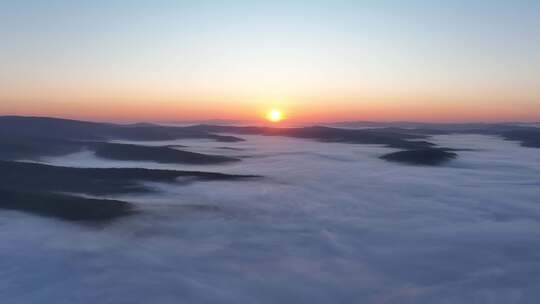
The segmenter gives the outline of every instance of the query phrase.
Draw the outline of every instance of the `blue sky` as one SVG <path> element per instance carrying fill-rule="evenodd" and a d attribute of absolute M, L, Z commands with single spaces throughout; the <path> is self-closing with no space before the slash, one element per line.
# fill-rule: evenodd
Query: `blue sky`
<path fill-rule="evenodd" d="M 108 101 L 121 105 L 129 101 L 158 104 L 165 112 L 167 106 L 184 107 L 206 105 L 198 113 L 203 116 L 232 115 L 211 110 L 222 103 L 251 111 L 276 104 L 298 113 L 302 107 L 319 108 L 330 102 L 337 104 L 335 116 L 349 108 L 364 114 L 367 108 L 390 113 L 406 106 L 435 107 L 439 112 L 446 108 L 457 120 L 471 104 L 470 112 L 490 107 L 490 115 L 498 115 L 494 108 L 524 119 L 540 118 L 538 85 L 540 77 L 540 1 L 63 1 L 0 1 L 0 67 L 1 112 L 22 112 L 38 107 L 46 114 L 49 108 L 59 110 L 69 102 L 78 105 Z"/>

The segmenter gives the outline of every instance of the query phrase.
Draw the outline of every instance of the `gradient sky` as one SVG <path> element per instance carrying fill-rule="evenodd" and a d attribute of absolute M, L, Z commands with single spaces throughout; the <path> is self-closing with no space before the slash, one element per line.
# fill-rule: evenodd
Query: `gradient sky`
<path fill-rule="evenodd" d="M 269 1 L 136 1 L 0 0 L 0 114 L 43 115 L 102 120 L 131 121 L 168 121 L 216 118 L 257 120 L 270 108 L 281 108 L 292 121 L 374 120 L 472 121 L 540 120 L 540 1 Z"/>

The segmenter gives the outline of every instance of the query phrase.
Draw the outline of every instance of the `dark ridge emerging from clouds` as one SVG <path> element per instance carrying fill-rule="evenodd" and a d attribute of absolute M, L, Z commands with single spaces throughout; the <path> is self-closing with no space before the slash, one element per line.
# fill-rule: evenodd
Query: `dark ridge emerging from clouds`
<path fill-rule="evenodd" d="M 86 149 L 92 149 L 102 157 L 120 160 L 130 160 L 151 161 L 168 163 L 213 164 L 239 160 L 238 159 L 217 155 L 207 155 L 198 153 L 176 150 L 171 147 L 150 147 L 131 145 L 112 144 L 103 142 L 109 140 L 146 140 L 144 141 L 202 138 L 210 139 L 222 142 L 235 142 L 243 140 L 237 137 L 220 135 L 178 127 L 165 127 L 146 124 L 120 125 L 50 118 L 5 116 L 0 118 L 0 159 L 7 160 L 15 160 L 28 159 L 35 160 L 45 156 L 59 156 L 76 152 Z"/>
<path fill-rule="evenodd" d="M 68 220 L 108 220 L 118 217 L 131 214 L 133 209 L 130 203 L 113 200 L 93 199 L 84 198 L 75 195 L 59 194 L 64 192 L 95 195 L 99 195 L 149 192 L 153 189 L 143 185 L 142 182 L 161 182 L 170 183 L 177 182 L 178 178 L 187 178 L 178 182 L 187 182 L 195 180 L 205 181 L 222 180 L 236 180 L 256 177 L 248 175 L 233 175 L 209 172 L 162 170 L 157 170 L 134 168 L 78 168 L 62 167 L 31 163 L 8 161 L 0 161 L 0 208 L 16 210 L 56 217 Z"/>
<path fill-rule="evenodd" d="M 457 154 L 444 149 L 430 148 L 432 149 L 428 149 L 410 150 L 402 151 L 386 154 L 380 157 L 382 159 L 395 162 L 399 162 L 418 165 L 431 165 L 429 166 L 439 165 L 445 162 L 453 159 L 457 157 Z"/>
<path fill-rule="evenodd" d="M 187 128 L 204 132 L 217 132 L 241 134 L 249 134 L 271 136 L 283 136 L 310 139 L 326 142 L 336 142 L 360 144 L 380 144 L 390 147 L 406 149 L 425 148 L 433 146 L 433 144 L 424 140 L 427 136 L 419 134 L 409 134 L 402 132 L 397 132 L 375 129 L 347 129 L 333 128 L 322 126 L 318 126 L 294 128 L 246 127 L 220 126 L 208 125 L 197 125 L 199 126 L 185 127 Z"/>
<path fill-rule="evenodd" d="M 95 151 L 96 156 L 116 160 L 145 161 L 152 161 L 160 163 L 176 163 L 180 164 L 184 163 L 191 164 L 217 164 L 238 161 L 241 159 L 218 155 L 212 155 L 178 150 L 168 146 L 166 147 L 142 146 L 143 145 L 123 144 L 99 143 L 92 146 Z"/>
<path fill-rule="evenodd" d="M 116 200 L 84 198 L 78 196 L 62 194 L 43 192 L 16 191 L 0 189 L 0 208 L 4 209 L 22 211 L 44 216 L 52 217 L 72 221 L 94 221 L 98 222 L 109 221 L 124 216 L 136 213 L 132 205 L 126 202 Z"/>
<path fill-rule="evenodd" d="M 540 147 L 540 128 L 500 124 L 467 124 L 455 125 L 419 124 L 417 128 L 404 128 L 398 125 L 372 129 L 345 129 L 320 126 L 292 128 L 247 127 L 206 125 L 182 127 L 173 127 L 144 124 L 121 125 L 49 118 L 23 117 L 0 117 L 0 161 L 0 182 L 2 193 L 0 208 L 14 209 L 67 219 L 108 219 L 129 214 L 133 210 L 129 203 L 116 201 L 82 198 L 74 195 L 61 193 L 74 193 L 94 195 L 105 195 L 153 191 L 141 182 L 175 183 L 179 177 L 185 181 L 200 180 L 233 180 L 249 178 L 254 176 L 188 171 L 154 170 L 133 168 L 123 169 L 100 169 L 59 167 L 13 161 L 23 159 L 39 159 L 46 156 L 60 156 L 86 149 L 94 151 L 96 156 L 115 160 L 148 161 L 163 163 L 196 164 L 218 164 L 236 161 L 241 159 L 219 155 L 210 155 L 180 150 L 172 146 L 148 146 L 129 144 L 109 143 L 108 140 L 160 140 L 204 138 L 224 142 L 242 141 L 240 137 L 216 134 L 219 133 L 247 134 L 301 138 L 323 142 L 365 144 L 376 144 L 403 150 L 380 156 L 383 160 L 416 165 L 440 165 L 457 157 L 456 150 L 438 147 L 427 140 L 430 135 L 459 133 L 497 135 L 509 140 L 516 140 L 529 147 Z M 28 196 L 24 199 L 22 193 Z"/>
<path fill-rule="evenodd" d="M 55 138 L 65 140 L 91 140 L 98 141 L 114 139 L 133 140 L 149 141 L 156 140 L 170 140 L 186 138 L 205 138 L 225 142 L 232 142 L 241 141 L 241 138 L 230 136 L 223 136 L 201 131 L 180 127 L 173 127 L 144 124 L 122 125 L 106 123 L 99 123 L 55 118 L 35 117 L 5 116 L 0 117 L 0 129 L 3 133 L 10 134 L 16 134 L 19 136 L 27 136 L 47 138 Z"/>
<path fill-rule="evenodd" d="M 0 140 L 5 144 L 0 150 L 0 159 L 37 159 L 42 156 L 56 156 L 75 152 L 87 148 L 93 149 L 98 156 L 118 160 L 151 161 L 166 163 L 213 164 L 239 160 L 227 156 L 203 154 L 177 150 L 170 147 L 156 147 L 103 143 L 107 140 L 163 140 L 197 138 L 203 138 L 226 142 L 242 141 L 240 137 L 216 134 L 217 133 L 250 134 L 270 136 L 284 136 L 317 140 L 323 142 L 335 142 L 361 144 L 377 144 L 413 152 L 400 154 L 400 158 L 405 156 L 412 157 L 409 162 L 422 162 L 419 158 L 426 156 L 424 163 L 438 164 L 449 159 L 448 155 L 442 152 L 432 143 L 427 140 L 430 135 L 443 134 L 472 134 L 497 135 L 509 140 L 516 140 L 527 147 L 540 147 L 540 129 L 531 127 L 508 124 L 443 124 L 397 123 L 385 125 L 381 123 L 371 124 L 379 128 L 365 129 L 348 129 L 319 126 L 292 128 L 249 127 L 206 125 L 182 127 L 159 126 L 150 124 L 121 125 L 49 118 L 23 117 L 8 116 L 0 118 Z M 394 157 L 381 157 L 391 161 Z M 451 157 L 457 157 L 454 152 Z"/>
<path fill-rule="evenodd" d="M 343 128 L 356 128 L 360 127 L 364 128 L 369 127 L 373 128 L 375 127 L 382 131 L 390 131 L 398 133 L 431 135 L 444 134 L 470 134 L 493 135 L 500 136 L 508 140 L 519 141 L 522 146 L 540 148 L 540 129 L 537 123 L 508 122 L 506 123 L 429 123 L 407 122 L 360 122 L 343 122 L 331 124 L 333 126 Z"/>
<path fill-rule="evenodd" d="M 93 149 L 98 156 L 119 160 L 129 160 L 152 161 L 167 163 L 213 164 L 238 160 L 238 159 L 217 155 L 206 155 L 198 153 L 175 150 L 170 147 L 146 147 L 142 146 L 100 143 L 105 140 L 119 139 L 130 140 L 163 140 L 185 138 L 207 138 L 225 142 L 233 142 L 243 140 L 234 136 L 216 135 L 219 133 L 254 134 L 272 136 L 285 136 L 310 139 L 326 142 L 336 142 L 362 144 L 378 144 L 401 149 L 429 149 L 435 145 L 425 140 L 427 136 L 423 134 L 412 134 L 381 129 L 361 130 L 332 128 L 320 126 L 297 128 L 239 127 L 227 126 L 200 125 L 187 127 L 171 127 L 142 124 L 126 125 L 120 125 L 48 118 L 24 117 L 0 117 L 0 141 L 7 143 L 0 151 L 0 159 L 16 160 L 21 159 L 38 159 L 43 156 L 56 156 L 75 152 L 87 148 Z"/>
<path fill-rule="evenodd" d="M 512 130 L 500 133 L 502 137 L 508 140 L 520 141 L 522 146 L 537 148 L 540 148 L 540 128 L 522 128 L 520 129 Z"/>
<path fill-rule="evenodd" d="M 204 138 L 224 142 L 234 142 L 243 140 L 237 137 L 217 135 L 207 132 L 175 127 L 165 127 L 146 124 L 121 125 L 87 122 L 63 119 L 9 116 L 0 118 L 0 183 L 2 190 L 0 208 L 12 209 L 71 220 L 84 219 L 109 219 L 130 214 L 131 207 L 129 203 L 110 200 L 90 199 L 60 193 L 71 193 L 101 195 L 152 191 L 147 187 L 143 186 L 141 182 L 175 182 L 179 178 L 185 178 L 183 182 L 197 180 L 234 180 L 254 176 L 234 175 L 206 172 L 138 169 L 99 169 L 58 167 L 32 163 L 15 162 L 22 159 L 38 160 L 42 157 L 51 156 L 60 156 L 88 149 L 93 150 L 97 156 L 118 160 L 151 161 L 163 163 L 216 164 L 240 160 L 236 158 L 177 150 L 172 147 L 153 147 L 129 144 L 113 144 L 102 141 L 115 139 L 136 140 L 166 140 L 184 138 Z"/>
<path fill-rule="evenodd" d="M 0 125 L 0 160 L 18 160 L 23 159 L 32 160 L 36 160 L 41 157 L 50 156 L 59 156 L 77 152 L 82 150 L 85 146 L 80 142 L 56 138 L 29 135 L 25 134 L 21 134 L 13 130 L 7 131 Z"/>
<path fill-rule="evenodd" d="M 334 142 L 360 144 L 379 144 L 394 148 L 404 149 L 405 151 L 387 154 L 380 157 L 381 159 L 408 164 L 427 165 L 435 166 L 457 157 L 457 153 L 448 151 L 442 148 L 435 147 L 434 144 L 425 140 L 429 135 L 438 134 L 446 134 L 445 131 L 438 132 L 434 130 L 410 130 L 398 128 L 368 129 L 344 129 L 319 126 L 296 128 L 275 128 L 253 127 L 241 127 L 219 126 L 199 125 L 192 128 L 210 132 L 229 132 L 241 134 L 254 134 L 272 136 L 285 136 L 318 140 L 322 142 Z"/>
<path fill-rule="evenodd" d="M 233 180 L 256 177 L 252 175 L 235 175 L 210 172 L 188 171 L 165 170 L 134 168 L 81 168 L 61 167 L 41 164 L 7 161 L 0 161 L 0 184 L 11 189 L 34 191 L 52 191 L 81 193 L 98 195 L 103 194 L 114 194 L 130 192 L 147 192 L 152 190 L 144 186 L 139 182 L 165 182 L 170 183 L 181 177 L 199 180 Z"/>

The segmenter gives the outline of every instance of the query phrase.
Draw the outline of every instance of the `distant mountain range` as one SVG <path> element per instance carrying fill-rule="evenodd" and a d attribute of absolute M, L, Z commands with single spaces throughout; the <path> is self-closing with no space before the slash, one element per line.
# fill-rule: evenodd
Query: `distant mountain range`
<path fill-rule="evenodd" d="M 488 123 L 480 122 L 458 123 L 437 123 L 421 122 L 399 121 L 382 122 L 364 121 L 344 121 L 342 122 L 336 122 L 324 124 L 325 125 L 333 127 L 350 128 L 378 128 L 385 127 L 408 128 L 430 128 L 441 130 L 456 130 L 479 129 L 501 126 L 512 126 L 535 127 L 540 127 L 540 122 L 510 122 Z"/>
<path fill-rule="evenodd" d="M 233 144 L 243 140 L 242 135 L 282 136 L 315 140 L 323 143 L 376 144 L 400 150 L 379 156 L 382 160 L 414 165 L 435 166 L 457 158 L 460 150 L 440 147 L 429 141 L 432 134 L 481 134 L 499 136 L 504 139 L 518 141 L 524 146 L 540 148 L 540 129 L 529 124 L 515 123 L 487 124 L 480 123 L 458 124 L 407 123 L 343 122 L 328 126 L 314 126 L 282 128 L 273 127 L 200 124 L 185 126 L 167 126 L 145 123 L 140 123 L 125 125 L 40 117 L 0 116 L 0 208 L 24 211 L 71 220 L 107 220 L 136 212 L 128 202 L 85 198 L 71 193 L 102 194 L 148 191 L 140 182 L 147 181 L 175 182 L 177 177 L 188 177 L 192 180 L 239 180 L 258 177 L 253 175 L 236 175 L 208 172 L 170 170 L 126 169 L 113 169 L 68 168 L 21 162 L 25 160 L 37 161 L 47 156 L 60 156 L 85 150 L 92 152 L 98 157 L 114 160 L 145 161 L 164 163 L 195 164 L 221 164 L 242 161 L 242 157 L 232 157 L 221 155 L 212 155 L 182 150 L 183 146 L 174 145 L 148 146 L 141 144 L 110 143 L 111 140 L 148 141 L 161 141 L 200 138 Z"/>

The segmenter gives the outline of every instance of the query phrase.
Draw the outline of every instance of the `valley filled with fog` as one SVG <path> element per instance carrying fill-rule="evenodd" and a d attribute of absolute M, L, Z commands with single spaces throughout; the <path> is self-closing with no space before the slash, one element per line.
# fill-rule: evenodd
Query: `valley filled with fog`
<path fill-rule="evenodd" d="M 60 166 L 79 167 L 135 167 L 261 175 L 246 181 L 197 181 L 181 177 L 178 183 L 145 183 L 155 192 L 98 196 L 133 203 L 138 213 L 106 223 L 74 223 L 7 210 L 0 210 L 0 278 L 2 303 L 131 303 L 135 302 L 177 303 L 533 303 L 540 295 L 540 206 L 539 202 L 540 170 L 540 151 L 495 136 L 475 135 L 438 135 L 430 137 L 430 141 L 440 146 L 461 149 L 457 158 L 438 166 L 418 166 L 387 162 L 378 156 L 398 150 L 377 145 L 320 142 L 304 139 L 275 136 L 245 135 L 243 142 L 227 143 L 204 139 L 136 142 L 140 145 L 182 145 L 182 150 L 235 157 L 243 161 L 225 164 L 191 165 L 111 160 L 96 157 L 93 151 L 82 151 L 59 157 L 44 157 L 39 162 Z"/>

